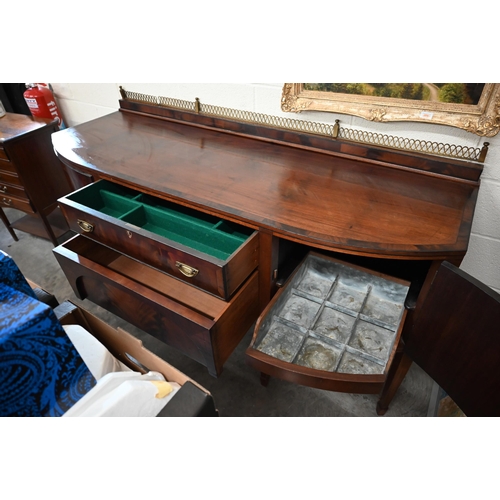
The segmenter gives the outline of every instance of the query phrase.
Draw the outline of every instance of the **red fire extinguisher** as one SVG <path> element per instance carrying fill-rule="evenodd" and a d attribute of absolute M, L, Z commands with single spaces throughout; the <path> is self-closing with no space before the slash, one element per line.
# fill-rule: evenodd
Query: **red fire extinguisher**
<path fill-rule="evenodd" d="M 55 99 L 48 85 L 44 84 L 28 83 L 30 84 L 26 84 L 27 89 L 23 95 L 32 115 L 35 117 L 56 119 L 60 129 L 66 128 L 61 114 L 55 101 Z"/>

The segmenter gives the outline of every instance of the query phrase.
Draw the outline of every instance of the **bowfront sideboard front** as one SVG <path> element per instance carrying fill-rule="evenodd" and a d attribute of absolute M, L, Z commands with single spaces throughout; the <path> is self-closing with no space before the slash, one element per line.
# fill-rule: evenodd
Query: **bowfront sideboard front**
<path fill-rule="evenodd" d="M 265 376 L 274 376 L 314 387 L 350 392 L 381 393 L 390 367 L 399 360 L 405 341 L 436 271 L 445 259 L 458 266 L 466 254 L 482 168 L 480 163 L 398 151 L 319 136 L 123 99 L 117 112 L 52 135 L 55 150 L 78 190 L 60 200 L 61 210 L 77 236 L 55 249 L 56 256 L 78 296 L 95 302 L 205 365 L 211 374 L 218 377 L 226 360 L 251 326 L 262 319 L 277 291 L 281 292 L 300 263 L 310 252 L 408 285 L 404 318 L 382 373 L 351 374 L 324 371 L 278 360 L 256 348 L 255 336 L 247 351 L 247 361 Z"/>

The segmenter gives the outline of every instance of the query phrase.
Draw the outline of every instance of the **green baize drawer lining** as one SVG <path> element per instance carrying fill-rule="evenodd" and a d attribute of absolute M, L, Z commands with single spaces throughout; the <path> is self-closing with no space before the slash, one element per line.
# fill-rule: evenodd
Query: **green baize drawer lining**
<path fill-rule="evenodd" d="M 104 181 L 100 182 L 69 196 L 68 198 L 90 208 L 189 247 L 223 260 L 227 259 L 251 234 L 252 230 L 191 209 L 180 206 Z"/>

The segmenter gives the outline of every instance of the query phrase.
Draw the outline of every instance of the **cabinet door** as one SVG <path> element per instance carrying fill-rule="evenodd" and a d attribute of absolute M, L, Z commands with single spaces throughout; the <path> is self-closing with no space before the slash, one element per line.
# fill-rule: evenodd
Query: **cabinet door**
<path fill-rule="evenodd" d="M 422 368 L 444 389 L 467 416 L 500 416 L 500 337 L 500 295 L 448 262 L 444 262 L 437 273 L 423 306 L 407 339 L 405 349 L 408 356 Z"/>

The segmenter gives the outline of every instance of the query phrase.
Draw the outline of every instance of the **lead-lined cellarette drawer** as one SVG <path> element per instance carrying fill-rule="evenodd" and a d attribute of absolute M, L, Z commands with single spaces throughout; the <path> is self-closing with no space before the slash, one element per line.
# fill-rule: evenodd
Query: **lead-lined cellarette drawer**
<path fill-rule="evenodd" d="M 53 250 L 58 261 L 76 295 L 82 300 L 86 298 L 127 321 L 206 366 L 213 376 L 219 375 L 226 360 L 258 316 L 258 276 L 256 271 L 251 275 L 229 301 L 225 301 L 111 249 L 88 238 L 77 235 Z"/>
<path fill-rule="evenodd" d="M 308 386 L 335 391 L 358 393 L 376 393 L 380 392 L 397 347 L 406 315 L 404 304 L 410 283 L 364 269 L 311 251 L 298 267 L 287 283 L 272 300 L 257 322 L 251 344 L 246 353 L 248 362 L 263 373 Z"/>
<path fill-rule="evenodd" d="M 258 265 L 258 232 L 244 226 L 231 222 L 104 180 L 100 180 L 60 199 L 59 204 L 72 230 L 85 235 L 130 256 L 166 272 L 179 279 L 228 300 Z"/>

